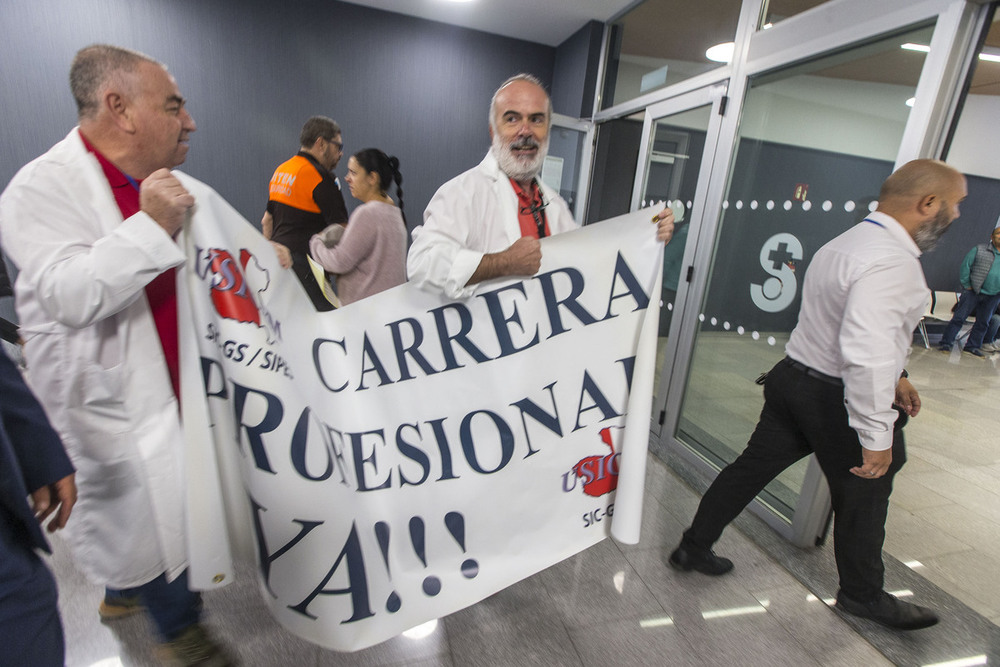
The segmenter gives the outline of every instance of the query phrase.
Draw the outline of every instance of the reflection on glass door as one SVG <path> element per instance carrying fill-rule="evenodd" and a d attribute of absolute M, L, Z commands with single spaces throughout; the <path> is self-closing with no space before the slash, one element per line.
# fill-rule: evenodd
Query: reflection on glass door
<path fill-rule="evenodd" d="M 968 195 L 961 208 L 963 224 L 944 236 L 932 256 L 921 258 L 925 275 L 930 290 L 953 290 L 956 286 L 956 267 L 960 266 L 970 247 L 988 237 L 994 227 L 1000 222 L 1000 162 L 984 147 L 1000 145 L 1000 128 L 997 123 L 1000 113 L 1000 2 L 995 2 L 990 9 L 992 14 L 986 23 L 985 38 L 972 66 L 958 116 L 954 120 L 946 150 L 942 159 L 965 174 L 968 185 Z"/>
<path fill-rule="evenodd" d="M 663 271 L 655 382 L 659 385 L 660 373 L 664 366 L 669 333 L 674 313 L 684 257 L 692 221 L 692 212 L 712 111 L 712 103 L 666 116 L 655 120 L 649 135 L 650 146 L 647 154 L 640 206 L 651 205 L 662 201 L 671 207 L 675 216 L 675 231 L 672 240 L 664 249 Z M 660 409 L 654 404 L 654 413 Z"/>
<path fill-rule="evenodd" d="M 821 245 L 860 220 L 874 206 L 881 182 L 892 170 L 909 112 L 906 100 L 914 94 L 923 62 L 921 54 L 901 48 L 903 44 L 929 40 L 933 27 L 926 27 L 751 80 L 741 116 L 736 156 L 721 213 L 704 303 L 697 307 L 696 330 L 689 368 L 674 436 L 705 465 L 718 469 L 732 461 L 743 449 L 764 403 L 755 378 L 784 356 L 784 345 L 797 319 L 802 278 L 812 256 Z M 758 499 L 790 526 L 807 477 L 818 479 L 805 460 L 780 475 Z"/>
<path fill-rule="evenodd" d="M 640 113 L 638 118 L 634 117 L 614 119 L 601 123 L 597 128 L 597 138 L 586 220 L 587 224 L 611 218 L 629 212 L 631 188 L 634 182 L 643 127 Z"/>
<path fill-rule="evenodd" d="M 773 25 L 814 7 L 823 4 L 830 0 L 765 0 L 765 5 L 760 26 L 763 29 L 769 28 Z"/>
<path fill-rule="evenodd" d="M 742 4 L 741 0 L 714 0 L 710 4 L 700 0 L 646 0 L 637 4 L 609 25 L 610 33 L 607 50 L 606 73 L 601 99 L 601 109 L 608 109 L 724 66 L 728 60 L 739 19 Z M 664 39 L 664 26 L 668 26 L 671 35 L 684 35 L 683 39 Z"/>
<path fill-rule="evenodd" d="M 587 121 L 581 121 L 554 113 L 549 136 L 549 147 L 540 178 L 548 185 L 559 192 L 568 205 L 576 220 L 582 220 L 585 197 L 582 191 L 586 184 L 586 171 L 583 166 L 590 163 L 590 139 L 592 124 Z"/>

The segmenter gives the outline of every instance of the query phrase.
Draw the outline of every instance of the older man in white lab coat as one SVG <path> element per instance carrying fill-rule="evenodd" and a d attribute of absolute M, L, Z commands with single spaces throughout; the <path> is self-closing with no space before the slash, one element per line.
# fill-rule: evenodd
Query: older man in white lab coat
<path fill-rule="evenodd" d="M 578 227 L 564 200 L 538 178 L 548 150 L 552 111 L 550 98 L 536 77 L 526 74 L 518 74 L 505 81 L 495 93 L 490 106 L 489 125 L 491 149 L 481 163 L 441 186 L 426 208 L 422 225 L 413 231 L 413 241 L 407 257 L 408 280 L 424 289 L 441 292 L 449 298 L 462 299 L 472 296 L 484 281 L 511 276 L 532 276 L 539 270 L 541 261 L 540 239 Z M 674 217 L 670 209 L 665 209 L 655 218 L 658 240 L 668 244 L 673 233 Z"/>
<path fill-rule="evenodd" d="M 31 384 L 62 438 L 78 471 L 79 502 L 67 538 L 76 564 L 90 579 L 109 589 L 100 614 L 107 619 L 146 607 L 163 640 L 162 651 L 179 664 L 229 664 L 229 660 L 200 626 L 201 597 L 188 589 L 184 508 L 183 443 L 178 404 L 178 330 L 174 271 L 185 259 L 175 239 L 195 199 L 182 183 L 203 185 L 169 170 L 183 163 L 195 125 L 174 80 L 163 65 L 141 54 L 105 44 L 83 48 L 74 59 L 70 78 L 79 113 L 79 126 L 48 152 L 22 168 L 0 197 L 0 240 L 19 271 L 14 287 Z"/>

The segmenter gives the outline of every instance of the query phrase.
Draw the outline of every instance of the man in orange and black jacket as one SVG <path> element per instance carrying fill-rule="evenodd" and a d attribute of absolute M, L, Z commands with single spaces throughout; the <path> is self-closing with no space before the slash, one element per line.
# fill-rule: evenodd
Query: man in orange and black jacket
<path fill-rule="evenodd" d="M 314 115 L 304 124 L 300 137 L 300 150 L 294 157 L 277 167 L 270 181 L 267 209 L 261 222 L 263 235 L 273 242 L 287 247 L 291 260 L 291 266 L 318 311 L 331 310 L 332 306 L 324 296 L 310 269 L 307 258 L 310 238 L 332 224 L 346 224 L 348 215 L 339 183 L 332 171 L 338 163 L 343 153 L 342 133 L 338 123 L 326 117 Z"/>

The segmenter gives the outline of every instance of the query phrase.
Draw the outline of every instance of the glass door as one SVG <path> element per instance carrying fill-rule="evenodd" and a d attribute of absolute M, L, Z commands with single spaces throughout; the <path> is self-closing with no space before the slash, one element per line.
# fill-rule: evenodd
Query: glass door
<path fill-rule="evenodd" d="M 554 113 L 549 136 L 549 150 L 542 168 L 541 180 L 559 192 L 568 205 L 576 220 L 582 221 L 586 199 L 586 188 L 590 171 L 585 166 L 591 164 L 593 123 Z"/>
<path fill-rule="evenodd" d="M 707 183 L 711 173 L 711 162 L 717 145 L 722 116 L 719 112 L 724 102 L 725 85 L 717 85 L 662 102 L 646 108 L 639 154 L 639 169 L 632 195 L 631 210 L 662 203 L 672 208 L 675 216 L 675 231 L 671 242 L 665 247 L 661 291 L 655 381 L 661 393 L 653 405 L 654 429 L 659 430 L 668 379 L 664 371 L 672 365 L 667 363 L 671 328 L 674 324 L 674 313 L 678 312 L 688 283 L 688 269 L 693 263 L 693 248 L 702 219 Z"/>
<path fill-rule="evenodd" d="M 586 218 L 586 225 L 630 212 L 630 194 L 635 180 L 637 160 L 643 129 L 643 115 L 638 113 L 627 117 L 611 119 L 600 123 L 597 127 L 596 144 L 593 160 L 593 176 L 590 187 Z"/>
<path fill-rule="evenodd" d="M 674 308 L 684 322 L 684 353 L 674 352 L 676 363 L 671 363 L 671 340 L 666 347 L 670 390 L 660 442 L 712 476 L 741 453 L 764 404 L 760 387 L 753 381 L 784 356 L 784 345 L 797 320 L 802 280 L 812 255 L 827 241 L 862 219 L 876 204 L 880 184 L 893 169 L 911 110 L 905 102 L 915 94 L 924 56 L 906 45 L 929 42 L 934 25 L 924 25 L 823 57 L 750 78 L 736 135 L 735 153 L 728 168 L 714 170 L 728 181 L 711 214 L 718 217 L 712 237 L 710 266 L 699 266 L 699 301 L 685 304 L 680 292 Z M 811 457 L 785 471 L 767 487 L 752 506 L 772 527 L 798 545 L 811 545 L 822 532 L 828 513 L 827 491 L 818 467 Z"/>

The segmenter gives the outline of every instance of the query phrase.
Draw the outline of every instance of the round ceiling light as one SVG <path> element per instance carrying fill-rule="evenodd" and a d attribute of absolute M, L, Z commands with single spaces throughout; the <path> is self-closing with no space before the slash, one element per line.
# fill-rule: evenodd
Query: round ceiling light
<path fill-rule="evenodd" d="M 705 53 L 706 58 L 714 62 L 729 63 L 732 59 L 735 46 L 733 41 L 724 43 L 718 44 L 708 49 Z"/>

